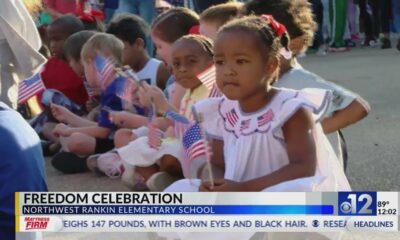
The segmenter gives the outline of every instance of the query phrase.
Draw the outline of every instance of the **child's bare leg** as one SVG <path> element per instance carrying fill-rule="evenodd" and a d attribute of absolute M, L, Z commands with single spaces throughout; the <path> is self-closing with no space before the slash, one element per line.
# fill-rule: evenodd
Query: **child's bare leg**
<path fill-rule="evenodd" d="M 128 145 L 129 143 L 130 142 L 136 139 L 138 137 L 129 129 L 120 129 L 116 131 L 114 138 L 114 144 L 116 148 L 119 148 Z"/>
<path fill-rule="evenodd" d="M 159 166 L 156 164 L 153 165 L 148 167 L 135 167 L 135 171 L 142 176 L 145 180 L 146 181 L 154 174 L 160 171 Z"/>
<path fill-rule="evenodd" d="M 166 172 L 175 177 L 182 178 L 183 178 L 183 175 L 181 165 L 178 159 L 171 155 L 164 155 L 160 160 L 160 171 L 162 171 Z"/>
<path fill-rule="evenodd" d="M 52 142 L 58 142 L 58 137 L 56 137 L 53 133 L 54 128 L 56 127 L 57 123 L 52 122 L 48 122 L 43 125 L 42 133 L 44 137 L 48 140 Z"/>
<path fill-rule="evenodd" d="M 80 133 L 73 133 L 68 139 L 68 147 L 69 151 L 78 155 L 89 155 L 94 153 L 95 151 L 96 143 L 96 139 L 93 137 Z"/>
<path fill-rule="evenodd" d="M 51 155 L 57 153 L 61 147 L 61 145 L 59 141 L 59 138 L 54 135 L 53 132 L 54 129 L 57 124 L 58 123 L 48 122 L 43 125 L 42 133 L 45 139 L 46 139 L 50 141 L 46 148 L 48 148 L 45 150 L 44 148 L 44 154 L 47 155 Z"/>

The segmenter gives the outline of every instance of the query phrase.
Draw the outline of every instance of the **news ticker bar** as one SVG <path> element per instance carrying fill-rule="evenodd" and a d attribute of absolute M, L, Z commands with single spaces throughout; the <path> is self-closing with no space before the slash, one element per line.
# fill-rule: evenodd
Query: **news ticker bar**
<path fill-rule="evenodd" d="M 109 193 L 53 192 L 51 193 L 16 193 L 16 215 L 17 231 L 96 231 L 100 230 L 119 231 L 126 225 L 127 231 L 147 231 L 155 228 L 161 231 L 175 231 L 182 228 L 178 223 L 200 224 L 199 229 L 195 228 L 200 231 L 212 230 L 217 222 L 227 221 L 228 226 L 241 231 L 245 229 L 260 230 L 288 231 L 288 227 L 306 231 L 325 231 L 329 229 L 333 231 L 339 231 L 363 229 L 371 229 L 385 231 L 399 231 L 399 192 L 366 192 L 290 193 L 286 192 L 282 193 L 265 192 L 259 193 L 134 193 L 119 192 Z M 269 220 L 282 221 L 275 227 L 271 227 Z M 155 223 L 167 225 L 155 227 Z M 213 231 L 223 231 L 225 227 L 221 228 Z M 296 222 L 291 225 L 290 221 Z"/>
<path fill-rule="evenodd" d="M 206 216 L 202 215 L 192 216 L 153 215 L 155 216 L 143 215 L 124 216 L 118 215 L 96 216 L 69 215 L 63 216 L 45 215 L 47 216 L 28 216 L 20 217 L 18 223 L 19 227 L 18 232 L 30 232 L 34 231 L 49 232 L 228 232 L 232 231 L 237 232 L 332 232 L 359 231 L 368 231 L 399 232 L 399 216 L 365 217 L 358 217 L 336 216 L 329 217 L 323 216 L 271 216 L 249 215 L 227 216 L 216 215 Z"/>

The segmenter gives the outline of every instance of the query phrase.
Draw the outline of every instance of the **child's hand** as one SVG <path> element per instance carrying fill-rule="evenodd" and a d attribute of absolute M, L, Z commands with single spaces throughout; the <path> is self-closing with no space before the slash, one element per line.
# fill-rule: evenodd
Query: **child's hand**
<path fill-rule="evenodd" d="M 230 180 L 226 179 L 218 179 L 214 181 L 214 184 L 213 188 L 210 182 L 203 182 L 199 188 L 199 191 L 208 192 L 238 192 L 247 191 L 243 183 Z"/>
<path fill-rule="evenodd" d="M 110 121 L 119 127 L 123 127 L 126 120 L 126 112 L 122 111 L 110 111 L 109 114 Z"/>
<path fill-rule="evenodd" d="M 68 120 L 73 113 L 71 111 L 64 107 L 53 103 L 51 103 L 50 108 L 51 108 L 51 112 L 54 117 L 55 118 L 60 122 L 64 123 L 68 123 Z"/>
<path fill-rule="evenodd" d="M 70 127 L 69 127 L 63 123 L 59 123 L 61 124 L 57 124 L 53 131 L 53 134 L 58 137 L 69 137 L 72 133 L 70 131 Z"/>
<path fill-rule="evenodd" d="M 166 110 L 164 106 L 168 106 L 168 101 L 164 95 L 163 91 L 157 87 L 155 86 L 151 86 L 144 82 L 138 92 L 139 100 L 142 105 L 147 107 L 151 105 L 151 103 L 154 103 L 157 110 Z"/>
<path fill-rule="evenodd" d="M 96 99 L 92 98 L 88 100 L 85 105 L 86 106 L 86 110 L 89 112 L 91 111 L 99 105 L 99 103 Z"/>

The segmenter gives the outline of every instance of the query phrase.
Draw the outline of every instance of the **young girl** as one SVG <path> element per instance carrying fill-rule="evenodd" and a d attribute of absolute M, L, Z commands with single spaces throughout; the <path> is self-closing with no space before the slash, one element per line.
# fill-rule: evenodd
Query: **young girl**
<path fill-rule="evenodd" d="M 158 56 L 163 60 L 167 67 L 172 68 L 171 57 L 171 47 L 174 42 L 181 37 L 190 33 L 194 27 L 199 25 L 199 16 L 193 11 L 186 8 L 178 7 L 170 10 L 159 15 L 153 22 L 151 30 L 151 37 L 154 43 L 156 50 Z M 177 108 L 178 108 L 183 95 L 185 93 L 185 89 L 181 86 L 179 84 L 173 83 L 173 79 L 169 80 L 170 85 L 168 89 L 168 82 L 167 85 L 167 94 L 170 99 L 171 104 Z"/>
<path fill-rule="evenodd" d="M 123 176 L 123 182 L 127 179 L 135 179 L 132 177 L 126 177 L 132 174 L 132 171 L 136 171 L 139 175 L 143 176 L 149 189 L 155 191 L 161 191 L 178 178 L 182 177 L 182 172 L 179 161 L 183 159 L 179 141 L 179 126 L 175 124 L 175 133 L 169 138 L 164 139 L 159 149 L 150 148 L 148 145 L 148 137 L 141 137 L 130 143 L 127 146 L 117 149 L 118 154 L 128 167 Z M 196 76 L 212 65 L 212 44 L 210 40 L 200 35 L 188 35 L 181 38 L 174 43 L 171 50 L 173 74 L 176 82 L 186 89 L 185 94 L 180 104 L 179 113 L 192 121 L 191 108 L 193 104 L 200 100 L 207 98 L 211 92 Z M 168 101 L 161 95 L 153 95 L 150 89 L 145 95 L 155 103 L 157 112 L 165 113 L 169 108 L 168 104 L 157 104 Z M 116 153 L 111 153 L 98 159 L 100 163 L 107 157 L 112 159 L 116 157 Z M 129 183 L 129 185 L 135 185 L 134 181 Z M 151 87 L 146 85 L 143 88 L 147 89 Z M 150 102 L 148 99 L 142 102 Z M 135 169 L 131 169 L 132 165 Z M 114 154 L 114 157 L 109 155 Z"/>
<path fill-rule="evenodd" d="M 266 1 L 256 0 L 252 0 L 245 5 L 245 12 L 249 14 L 254 13 L 259 15 L 264 14 L 270 14 L 275 17 L 278 21 L 285 25 L 291 40 L 289 47 L 292 53 L 292 56 L 281 57 L 280 74 L 280 78 L 275 84 L 276 87 L 284 87 L 299 90 L 305 88 L 319 88 L 329 90 L 333 92 L 333 96 L 329 105 L 328 109 L 324 114 L 321 124 L 325 134 L 329 134 L 328 138 L 338 158 L 340 163 L 346 163 L 346 154 L 342 150 L 341 141 L 339 137 L 339 130 L 357 122 L 366 117 L 369 111 L 369 107 L 365 100 L 356 94 L 342 87 L 323 79 L 319 76 L 303 68 L 297 61 L 296 56 L 301 53 L 306 51 L 308 46 L 311 45 L 314 34 L 315 24 L 312 15 L 311 9 L 307 0 L 272 0 Z"/>
<path fill-rule="evenodd" d="M 217 85 L 226 97 L 209 99 L 196 104 L 195 110 L 203 115 L 204 128 L 209 135 L 219 139 L 223 142 L 212 141 L 221 149 L 214 154 L 213 167 L 223 173 L 222 179 L 217 174 L 214 187 L 208 181 L 201 184 L 201 180 L 181 180 L 168 187 L 166 191 L 180 192 L 191 191 L 339 191 L 350 190 L 349 184 L 323 133 L 318 120 L 327 108 L 330 95 L 328 91 L 313 89 L 298 91 L 274 88 L 270 84 L 277 76 L 279 69 L 279 53 L 282 45 L 287 49 L 289 42 L 284 27 L 270 17 L 245 17 L 224 25 L 217 35 L 214 60 L 217 68 Z M 217 152 L 224 152 L 222 156 Z"/>

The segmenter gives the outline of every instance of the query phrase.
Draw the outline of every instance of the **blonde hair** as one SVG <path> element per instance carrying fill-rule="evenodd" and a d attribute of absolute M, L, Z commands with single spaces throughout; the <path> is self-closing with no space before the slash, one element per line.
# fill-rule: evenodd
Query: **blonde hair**
<path fill-rule="evenodd" d="M 31 16 L 33 16 L 39 13 L 39 12 L 42 8 L 42 1 L 38 0 L 23 0 L 23 2 L 27 10 Z"/>
<path fill-rule="evenodd" d="M 226 3 L 220 4 L 212 6 L 202 12 L 200 16 L 200 21 L 208 22 L 212 22 L 213 23 L 218 24 L 218 28 L 232 19 L 238 17 L 241 12 L 243 5 L 242 3 L 236 2 L 228 2 Z"/>
<path fill-rule="evenodd" d="M 81 53 L 81 60 L 86 61 L 89 59 L 94 59 L 98 53 L 99 53 L 105 57 L 112 57 L 115 62 L 116 66 L 121 65 L 122 58 L 122 54 L 124 47 L 123 42 L 114 36 L 110 34 L 104 33 L 96 33 L 83 45 Z"/>

